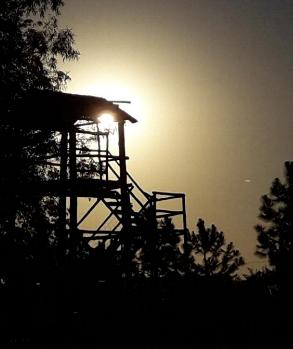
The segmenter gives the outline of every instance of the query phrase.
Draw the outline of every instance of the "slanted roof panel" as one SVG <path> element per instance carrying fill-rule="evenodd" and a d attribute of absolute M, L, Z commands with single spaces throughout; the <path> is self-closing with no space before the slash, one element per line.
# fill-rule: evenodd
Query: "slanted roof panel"
<path fill-rule="evenodd" d="M 113 103 L 103 98 L 92 96 L 81 95 L 50 91 L 39 90 L 35 90 L 28 93 L 21 99 L 17 102 L 15 107 L 11 112 L 9 116 L 10 122 L 21 127 L 27 127 L 31 129 L 41 129 L 43 128 L 55 130 L 67 128 L 74 124 L 78 120 L 88 120 L 97 121 L 97 116 L 103 112 L 110 112 L 114 115 L 115 121 L 129 121 L 133 123 L 138 121 Z"/>

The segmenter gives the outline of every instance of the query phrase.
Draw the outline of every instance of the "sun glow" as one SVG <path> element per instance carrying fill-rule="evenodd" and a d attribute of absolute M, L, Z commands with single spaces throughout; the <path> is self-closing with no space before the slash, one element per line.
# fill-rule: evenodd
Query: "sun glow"
<path fill-rule="evenodd" d="M 144 143 L 145 131 L 149 118 L 145 117 L 149 114 L 149 107 L 146 101 L 149 100 L 149 95 L 146 91 L 142 90 L 141 85 L 134 79 L 129 80 L 127 77 L 123 78 L 119 78 L 110 74 L 106 74 L 106 76 L 102 74 L 99 78 L 95 79 L 94 77 L 89 78 L 87 82 L 83 81 L 70 90 L 71 93 L 101 97 L 113 102 L 121 109 L 136 119 L 137 119 L 138 123 L 133 124 L 129 122 L 125 122 L 125 131 L 127 147 L 129 153 L 133 153 L 137 148 L 137 142 Z M 114 122 L 115 126 L 114 130 L 110 133 L 111 139 L 110 144 L 116 144 L 118 135 L 117 130 L 118 126 L 116 122 Z M 102 124 L 98 121 L 100 131 L 103 131 Z M 116 101 L 126 101 L 131 103 L 120 103 Z M 109 112 L 108 110 L 104 110 L 105 114 Z M 113 149 L 110 150 L 114 153 Z M 96 115 L 97 118 L 100 115 Z"/>
<path fill-rule="evenodd" d="M 112 114 L 108 112 L 105 112 L 103 113 L 97 117 L 97 118 L 99 125 L 100 129 L 103 131 L 108 131 L 113 132 L 115 129 L 115 125 L 114 118 Z"/>
<path fill-rule="evenodd" d="M 80 89 L 78 93 L 90 95 L 105 98 L 110 101 L 125 101 L 131 103 L 117 103 L 119 106 L 119 108 L 125 111 L 135 118 L 140 122 L 142 121 L 145 108 L 144 107 L 142 101 L 137 92 L 134 88 L 132 89 L 128 86 L 118 81 L 111 83 L 102 80 L 94 84 L 90 84 Z"/>

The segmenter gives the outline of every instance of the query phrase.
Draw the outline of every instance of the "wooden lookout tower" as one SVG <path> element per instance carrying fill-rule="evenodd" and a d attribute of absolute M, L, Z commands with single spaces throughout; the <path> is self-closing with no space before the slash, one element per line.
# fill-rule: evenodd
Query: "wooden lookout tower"
<path fill-rule="evenodd" d="M 13 112 L 10 119 L 17 127 L 33 130 L 46 130 L 54 133 L 57 144 L 55 151 L 50 150 L 45 156 L 39 159 L 39 165 L 43 167 L 53 167 L 57 175 L 53 178 L 47 177 L 41 178 L 36 182 L 28 184 L 22 190 L 42 196 L 53 196 L 57 198 L 59 215 L 58 224 L 61 233 L 71 239 L 83 237 L 90 243 L 99 240 L 103 240 L 107 246 L 118 250 L 128 248 L 129 237 L 141 234 L 144 219 L 147 215 L 156 222 L 165 217 L 173 218 L 176 232 L 184 237 L 187 232 L 185 205 L 185 194 L 175 193 L 156 192 L 148 193 L 144 191 L 127 171 L 127 159 L 125 145 L 125 132 L 124 127 L 127 122 L 136 123 L 136 119 L 121 109 L 117 103 L 98 97 L 39 90 L 30 93 L 20 100 Z M 114 124 L 114 130 L 102 125 L 102 117 L 105 113 L 111 114 Z M 99 218 L 99 206 L 103 207 L 103 219 Z"/>

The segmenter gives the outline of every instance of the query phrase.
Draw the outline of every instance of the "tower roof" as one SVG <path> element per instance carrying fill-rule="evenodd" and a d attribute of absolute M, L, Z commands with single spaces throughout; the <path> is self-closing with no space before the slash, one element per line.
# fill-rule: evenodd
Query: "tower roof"
<path fill-rule="evenodd" d="M 106 112 L 112 114 L 115 121 L 129 121 L 133 123 L 138 121 L 115 104 L 103 98 L 93 96 L 73 94 L 68 93 L 44 90 L 34 90 L 27 93 L 21 98 L 17 102 L 9 114 L 9 123 L 13 123 L 17 126 L 32 129 L 41 129 L 60 130 L 69 127 L 79 120 L 85 120 L 97 122 L 97 117 L 102 113 Z"/>

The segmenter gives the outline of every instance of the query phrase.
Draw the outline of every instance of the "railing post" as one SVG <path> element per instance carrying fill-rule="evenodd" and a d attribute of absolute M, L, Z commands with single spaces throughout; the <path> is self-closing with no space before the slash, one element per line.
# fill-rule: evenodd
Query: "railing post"
<path fill-rule="evenodd" d="M 185 194 L 182 195 L 182 199 L 183 221 L 183 225 L 184 235 L 183 233 L 184 240 L 183 244 L 184 246 L 184 250 L 185 254 L 187 250 L 188 232 L 187 227 L 186 210 Z"/>
<path fill-rule="evenodd" d="M 67 150 L 68 140 L 68 136 L 67 131 L 63 130 L 61 133 L 60 154 L 60 179 L 61 187 L 59 201 L 59 224 L 61 232 L 61 236 L 64 237 L 66 226 L 66 195 L 67 195 L 66 191 L 67 185 L 67 161 L 68 155 Z"/>
<path fill-rule="evenodd" d="M 130 220 L 131 216 L 130 207 L 130 200 L 127 185 L 127 178 L 126 161 L 125 144 L 125 140 L 124 125 L 126 121 L 122 120 L 118 122 L 118 132 L 119 142 L 118 140 L 119 148 L 119 158 L 120 178 L 119 178 L 121 190 L 122 217 L 123 233 L 122 242 L 123 240 L 124 259 L 126 276 L 128 273 L 129 262 L 130 246 L 130 234 L 131 224 Z"/>
<path fill-rule="evenodd" d="M 77 203 L 76 182 L 77 178 L 76 159 L 76 132 L 74 126 L 70 129 L 69 140 L 69 162 L 70 184 L 70 210 L 69 208 L 70 214 L 70 234 L 71 234 L 70 238 L 71 239 L 73 246 L 77 238 L 76 233 L 77 235 Z"/>

